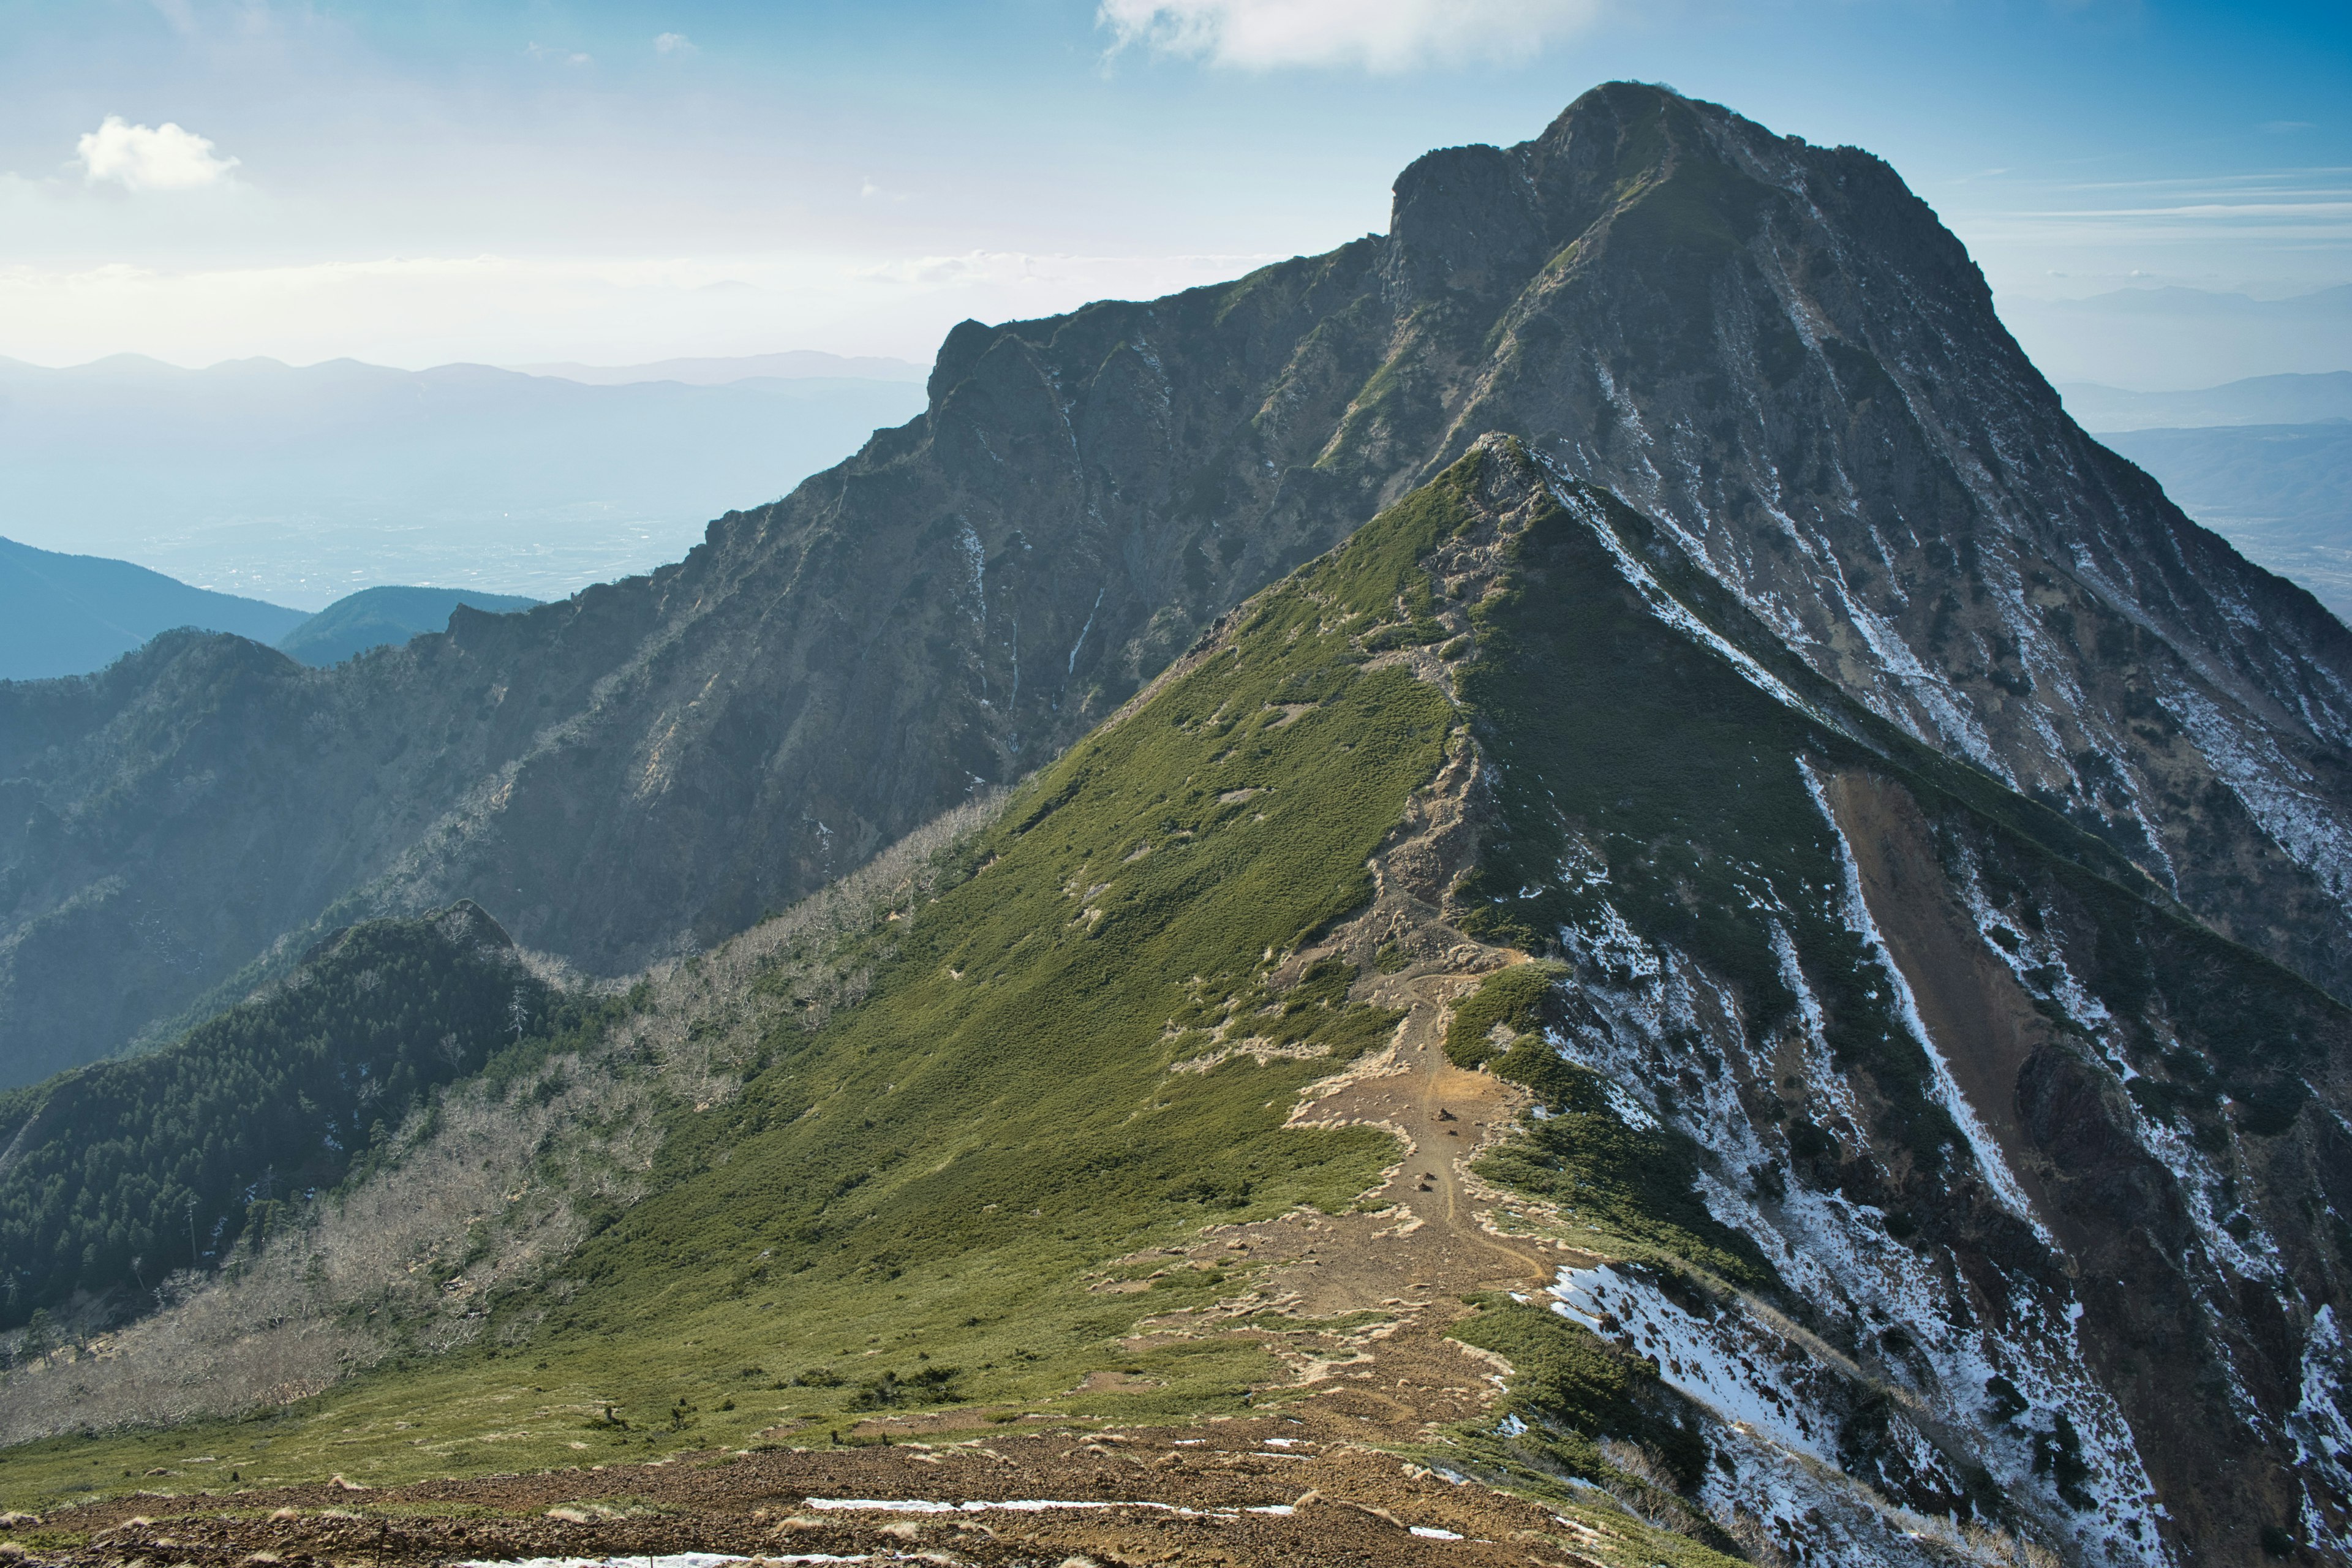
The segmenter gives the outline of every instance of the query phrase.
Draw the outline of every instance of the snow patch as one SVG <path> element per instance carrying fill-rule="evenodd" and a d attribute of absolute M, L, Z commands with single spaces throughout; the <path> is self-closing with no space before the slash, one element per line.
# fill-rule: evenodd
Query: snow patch
<path fill-rule="evenodd" d="M 1651 572 L 1625 550 L 1599 508 L 1587 499 L 1555 484 L 1551 492 L 1563 508 L 1586 523 L 1611 555 L 1622 574 L 1663 623 L 1723 657 L 1745 679 L 1788 706 L 1824 723 L 1829 722 L 1780 679 L 1694 615 L 1664 589 Z"/>

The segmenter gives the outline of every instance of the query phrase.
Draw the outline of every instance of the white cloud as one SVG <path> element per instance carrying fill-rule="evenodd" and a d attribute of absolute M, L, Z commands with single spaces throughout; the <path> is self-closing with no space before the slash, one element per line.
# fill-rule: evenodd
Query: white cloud
<path fill-rule="evenodd" d="M 586 53 L 546 46 L 533 41 L 527 46 L 525 53 L 535 60 L 549 61 L 578 67 L 593 64 L 593 57 Z"/>
<path fill-rule="evenodd" d="M 656 36 L 653 41 L 654 47 L 658 53 L 685 55 L 696 52 L 696 46 L 684 34 L 674 32 L 665 32 Z"/>
<path fill-rule="evenodd" d="M 1159 52 L 1244 68 L 1291 67 L 1358 67 L 1376 72 L 1392 72 L 1425 65 L 1519 57 L 1590 25 L 1601 11 L 1602 0 L 1099 0 L 1097 21 L 1115 34 L 1114 50 L 1140 46 Z"/>
<path fill-rule="evenodd" d="M 131 191 L 195 188 L 218 184 L 238 164 L 239 159 L 217 157 L 212 142 L 168 121 L 159 127 L 129 124 L 120 116 L 107 116 L 98 130 L 79 137 L 76 150 L 88 183 L 114 182 Z"/>

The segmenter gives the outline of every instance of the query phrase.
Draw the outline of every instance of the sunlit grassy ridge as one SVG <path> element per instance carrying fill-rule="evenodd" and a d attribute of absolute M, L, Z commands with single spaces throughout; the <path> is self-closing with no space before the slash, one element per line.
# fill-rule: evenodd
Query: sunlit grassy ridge
<path fill-rule="evenodd" d="M 1394 1154 L 1377 1131 L 1285 1129 L 1298 1089 L 1386 1036 L 1391 1016 L 1345 1003 L 1347 971 L 1326 964 L 1286 991 L 1267 984 L 1280 957 L 1370 896 L 1366 861 L 1439 763 L 1454 720 L 1443 695 L 1400 667 L 1368 668 L 1364 634 L 1427 614 L 1417 554 L 1465 515 L 1440 492 L 1379 518 L 1337 555 L 1253 601 L 1224 644 L 1039 776 L 960 853 L 969 874 L 934 903 L 877 934 L 893 949 L 868 999 L 814 1036 L 779 1030 L 763 1069 L 731 1103 L 677 1112 L 647 1197 L 541 1286 L 501 1298 L 477 1348 L 376 1374 L 265 1421 L 41 1445 L 11 1455 L 5 1501 L 100 1486 L 188 1451 L 241 1455 L 242 1476 L 407 1478 L 750 1442 L 778 1421 L 803 1415 L 818 1439 L 871 1408 L 959 1401 L 1148 1417 L 1232 1406 L 1274 1363 L 1250 1342 L 1214 1341 L 1137 1356 L 1118 1342 L 1139 1318 L 1230 1292 L 1229 1270 L 1178 1268 L 1140 1292 L 1090 1290 L 1108 1275 L 1154 1271 L 1114 1259 L 1300 1204 L 1347 1207 Z M 1218 1054 L 1251 1041 L 1331 1047 L 1303 1059 Z M 1123 1392 L 1073 1394 L 1094 1372 L 1130 1373 Z"/>
<path fill-rule="evenodd" d="M 136 1485 L 159 1465 L 175 1488 L 341 1474 L 370 1482 L 579 1464 L 768 1441 L 823 1444 L 871 1415 L 961 1406 L 996 1417 L 1173 1419 L 1234 1409 L 1282 1368 L 1248 1333 L 1128 1344 L 1141 1321 L 1236 1294 L 1250 1263 L 1200 1267 L 1171 1252 L 1210 1224 L 1354 1203 L 1395 1152 L 1380 1131 L 1286 1127 L 1302 1087 L 1389 1036 L 1395 1015 L 1349 1002 L 1346 963 L 1284 962 L 1370 893 L 1367 863 L 1470 721 L 1494 791 L 1478 866 L 1459 889 L 1464 926 L 1547 960 L 1502 969 L 1456 1007 L 1448 1054 L 1524 1085 L 1550 1111 L 1487 1153 L 1479 1173 L 1558 1205 L 1577 1246 L 1771 1294 L 1772 1268 L 1693 1193 L 1700 1151 L 1671 1127 L 1632 1127 L 1596 1077 L 1543 1045 L 1582 997 L 1629 984 L 1612 950 L 1572 942 L 1615 910 L 1733 987 L 1746 1027 L 1769 1033 L 1794 1005 L 1765 921 L 1785 924 L 1840 1059 L 1874 1080 L 1885 1124 L 1921 1146 L 1931 1182 L 1950 1134 L 1858 942 L 1835 911 L 1837 852 L 1796 760 L 1876 768 L 1990 828 L 2015 858 L 2126 902 L 2098 847 L 2012 795 L 1896 738 L 1783 660 L 1775 667 L 1833 721 L 1781 705 L 1643 605 L 1585 519 L 1543 499 L 1525 456 L 1491 444 L 1238 615 L 1224 637 L 1032 782 L 905 900 L 818 946 L 861 977 L 826 1015 L 793 1005 L 821 979 L 807 963 L 742 967 L 783 1006 L 673 1110 L 639 1201 L 551 1271 L 491 1295 L 469 1348 L 391 1365 L 265 1418 L 20 1447 L 0 1470 L 0 1503 L 17 1506 Z M 1688 1478 L 1686 1427 L 1647 1374 L 1573 1323 L 1490 1298 L 1460 1335 L 1517 1363 L 1508 1407 L 1530 1425 L 1513 1439 L 1489 1415 L 1453 1433 L 1450 1466 L 1550 1496 L 1575 1476 L 1647 1497 Z M 1378 650 L 1433 644 L 1449 632 L 1423 557 L 1485 516 L 1484 485 L 1525 502 L 1494 548 L 1504 579 L 1446 649 L 1466 710 Z M 1736 641 L 1742 622 L 1694 583 L 1666 585 Z M 1612 507 L 1606 521 L 1638 550 L 1640 521 Z"/>

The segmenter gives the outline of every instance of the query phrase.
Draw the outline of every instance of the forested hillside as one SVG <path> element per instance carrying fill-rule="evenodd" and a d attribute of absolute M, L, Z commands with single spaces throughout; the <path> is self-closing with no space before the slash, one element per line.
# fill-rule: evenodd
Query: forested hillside
<path fill-rule="evenodd" d="M 580 1020 L 583 1004 L 561 997 L 520 965 L 504 931 L 475 905 L 462 904 L 422 920 L 372 921 L 338 933 L 266 993 L 203 1025 L 180 1042 L 131 1060 L 97 1064 L 0 1098 L 0 1257 L 6 1270 L 0 1326 L 15 1326 L 72 1298 L 159 1287 L 178 1269 L 205 1269 L 267 1237 L 275 1215 L 294 1214 L 375 1154 L 433 1088 L 478 1072 L 495 1051 Z"/>

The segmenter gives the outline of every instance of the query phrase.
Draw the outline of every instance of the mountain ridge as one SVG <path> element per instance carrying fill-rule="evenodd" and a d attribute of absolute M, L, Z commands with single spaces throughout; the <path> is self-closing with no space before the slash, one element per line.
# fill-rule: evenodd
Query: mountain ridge
<path fill-rule="evenodd" d="M 2248 378 L 2211 387 L 2171 392 L 2134 391 L 2086 383 L 2061 384 L 2057 388 L 2082 426 L 2100 435 L 2142 428 L 2306 424 L 2352 417 L 2352 370 L 2328 374 L 2286 374 Z"/>
<path fill-rule="evenodd" d="M 1990 768 L 2123 845 L 2205 919 L 2341 989 L 2352 847 L 2338 826 L 2352 639 L 2306 595 L 2248 567 L 2078 431 L 2003 331 L 1966 254 L 1878 159 L 1807 147 L 1654 88 L 1595 89 L 1530 143 L 1430 154 L 1399 178 L 1392 233 L 1156 302 L 1097 305 L 1054 321 L 959 326 L 941 345 L 926 414 L 771 507 L 720 518 L 688 562 L 499 624 L 466 616 L 364 678 L 383 689 L 277 688 L 284 723 L 337 726 L 345 704 L 446 714 L 444 753 L 383 785 L 435 826 L 384 828 L 271 921 L 418 910 L 478 889 L 526 942 L 606 972 L 720 939 L 979 785 L 1015 776 L 1126 698 L 1244 591 L 1315 554 L 1490 428 L 1517 432 L 1564 471 L 1623 494 L 1812 662 L 1914 733 Z M 18 838 L 15 946 L 68 918 L 91 936 L 119 917 L 70 899 L 90 881 Z M 33 794 L 65 807 L 130 713 L 95 710 Z M 713 879 L 699 844 L 723 822 L 735 863 Z M 264 951 L 251 937 L 203 961 L 217 975 Z M 362 741 L 327 746 L 328 769 L 358 773 Z M 590 848 L 560 863 L 542 850 L 560 837 Z M 355 782 L 318 791 L 348 811 Z"/>
<path fill-rule="evenodd" d="M 2346 1370 L 2331 1322 L 2352 1250 L 2322 1210 L 2352 1173 L 2352 1015 L 2318 990 L 2196 921 L 2105 841 L 1909 734 L 1803 662 L 1651 518 L 1497 436 L 1220 622 L 1147 691 L 949 842 L 928 886 L 891 879 L 829 960 L 866 976 L 846 1005 L 822 1008 L 796 915 L 649 981 L 606 1040 L 537 1062 L 471 1109 L 413 1120 L 391 1146 L 426 1193 L 528 1124 L 551 1161 L 496 1172 L 512 1215 L 416 1243 L 444 1287 L 389 1324 L 429 1346 L 274 1418 L 262 1485 L 334 1474 L 370 1489 L 445 1474 L 689 1453 L 751 1465 L 762 1496 L 876 1497 L 842 1431 L 994 1458 L 879 1497 L 1032 1498 L 1051 1456 L 991 1429 L 1032 1421 L 1147 1457 L 1116 1493 L 1173 1510 L 1186 1452 L 1225 1417 L 1297 1449 L 1294 1535 L 1248 1547 L 1242 1562 L 1300 1561 L 1354 1497 L 1454 1537 L 1504 1535 L 1498 1486 L 1542 1500 L 1557 1528 L 1510 1538 L 1546 1562 L 1719 1563 L 1726 1553 L 1907 1564 L 2233 1563 L 2342 1549 L 2352 1482 L 2328 1436 Z M 677 1087 L 650 1143 L 634 1115 L 622 1147 L 643 1173 L 569 1258 L 535 1254 L 573 1158 L 535 1110 L 635 1063 Z M 173 1443 L 218 1451 L 242 1423 L 18 1448 L 16 1470 L 68 1500 L 89 1467 L 195 1470 Z M 7 1405 L 69 1424 L 142 1377 L 152 1342 L 12 1373 Z M 746 1521 L 706 1500 L 666 1551 L 772 1528 L 807 1550 L 873 1551 L 889 1517 Z M 362 1192 L 326 1205 L 205 1300 L 274 1301 Z M 1323 1456 L 1370 1447 L 1412 1458 L 1430 1488 L 1380 1493 Z M 299 1537 L 299 1522 L 218 1526 L 239 1551 Z M 401 1553 L 446 1552 L 452 1538 L 409 1520 Z"/>
<path fill-rule="evenodd" d="M 327 668 L 374 647 L 405 642 L 415 636 L 446 629 L 450 616 L 461 605 L 488 614 L 509 614 L 534 607 L 541 602 L 522 596 L 425 586 L 378 585 L 346 595 L 280 637 L 272 646 L 304 663 Z"/>

